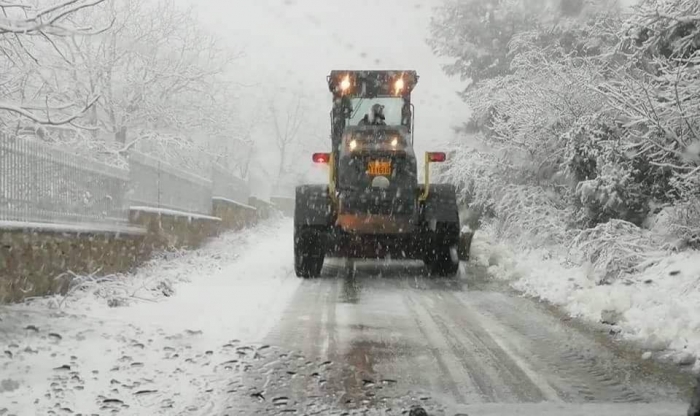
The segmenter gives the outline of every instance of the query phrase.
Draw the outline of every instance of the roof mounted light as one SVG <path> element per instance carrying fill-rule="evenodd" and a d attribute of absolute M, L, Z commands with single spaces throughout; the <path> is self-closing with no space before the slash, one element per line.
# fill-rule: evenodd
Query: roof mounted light
<path fill-rule="evenodd" d="M 416 86 L 419 78 L 415 70 L 361 70 L 339 69 L 337 70 L 332 70 L 327 77 L 328 87 L 334 98 L 345 96 L 352 98 L 363 98 L 394 97 L 398 96 L 408 98 Z"/>
<path fill-rule="evenodd" d="M 346 75 L 342 80 L 340 84 L 340 86 L 342 91 L 345 92 L 349 90 L 351 86 L 351 83 L 349 75 Z"/>
<path fill-rule="evenodd" d="M 395 88 L 396 94 L 398 94 L 403 91 L 405 84 L 403 78 L 398 78 L 400 79 L 397 79 L 394 86 Z"/>

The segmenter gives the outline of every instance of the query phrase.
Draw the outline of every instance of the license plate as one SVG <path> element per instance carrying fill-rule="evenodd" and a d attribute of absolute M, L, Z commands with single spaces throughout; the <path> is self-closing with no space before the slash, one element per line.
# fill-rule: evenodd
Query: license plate
<path fill-rule="evenodd" d="M 367 171 L 370 176 L 387 176 L 391 175 L 392 170 L 390 161 L 373 160 L 368 163 L 368 169 Z"/>

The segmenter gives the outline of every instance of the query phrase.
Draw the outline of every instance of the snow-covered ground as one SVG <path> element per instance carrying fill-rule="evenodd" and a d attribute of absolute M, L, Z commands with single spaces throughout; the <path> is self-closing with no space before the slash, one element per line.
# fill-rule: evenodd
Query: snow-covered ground
<path fill-rule="evenodd" d="M 171 253 L 154 260 L 134 274 L 96 280 L 83 277 L 67 297 L 34 299 L 25 304 L 0 307 L 0 415 L 103 414 L 117 408 L 121 414 L 214 414 L 238 388 L 233 374 L 241 374 L 271 350 L 260 343 L 275 325 L 302 281 L 293 275 L 292 230 L 288 220 L 276 219 L 242 232 L 226 234 L 197 251 Z M 631 279 L 606 286 L 596 286 L 585 269 L 563 267 L 559 261 L 534 253 L 516 253 L 504 246 L 491 243 L 487 235 L 478 231 L 471 251 L 474 261 L 488 267 L 491 274 L 529 295 L 541 297 L 584 319 L 613 321 L 624 336 L 642 342 L 651 354 L 691 366 L 700 350 L 700 255 L 694 253 L 675 254 Z"/>
<path fill-rule="evenodd" d="M 562 307 L 570 314 L 590 321 L 610 324 L 625 338 L 636 341 L 646 350 L 644 358 L 653 357 L 671 361 L 684 366 L 693 366 L 694 371 L 700 372 L 700 337 L 700 252 L 694 251 L 672 254 L 638 273 L 616 281 L 609 285 L 596 285 L 593 268 L 570 265 L 546 251 L 518 251 L 507 245 L 498 243 L 485 232 L 476 232 L 471 254 L 475 260 L 487 267 L 494 278 L 506 281 L 514 288 L 526 295 L 536 297 Z"/>
<path fill-rule="evenodd" d="M 120 414 L 144 415 L 193 413 L 206 414 L 206 406 L 217 382 L 216 374 L 240 365 L 259 348 L 255 343 L 268 332 L 300 282 L 293 274 L 292 237 L 288 220 L 272 220 L 252 229 L 225 235 L 197 251 L 172 253 L 155 260 L 132 275 L 102 279 L 99 285 L 88 277 L 65 298 L 37 299 L 25 304 L 0 308 L 0 415 L 95 414 L 104 414 L 112 409 L 121 409 Z"/>

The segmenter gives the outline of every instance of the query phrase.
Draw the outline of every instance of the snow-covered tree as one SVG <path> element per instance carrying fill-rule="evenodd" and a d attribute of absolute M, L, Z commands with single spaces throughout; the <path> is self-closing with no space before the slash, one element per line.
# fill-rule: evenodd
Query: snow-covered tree
<path fill-rule="evenodd" d="M 613 275 L 643 257 L 640 250 L 654 246 L 642 232 L 617 237 L 619 241 L 629 241 L 629 245 L 615 243 L 614 233 L 629 233 L 637 227 L 648 224 L 649 217 L 665 207 L 674 207 L 668 217 L 674 234 L 690 240 L 700 233 L 700 140 L 697 134 L 700 130 L 700 65 L 700 3 L 693 0 L 644 0 L 625 14 L 615 13 L 609 1 L 547 1 L 520 14 L 514 13 L 529 4 L 523 0 L 495 0 L 487 2 L 448 2 L 434 19 L 432 44 L 437 54 L 454 60 L 445 70 L 473 82 L 461 95 L 474 111 L 467 130 L 472 142 L 482 142 L 478 150 L 464 143 L 456 143 L 455 156 L 443 174 L 462 189 L 464 198 L 495 218 L 493 224 L 500 235 L 531 245 L 544 240 L 533 237 L 546 235 L 553 243 L 572 240 L 572 230 L 591 228 L 592 232 L 581 232 L 574 245 L 583 253 L 604 260 L 603 275 Z M 613 265 L 628 265 L 612 270 Z"/>
<path fill-rule="evenodd" d="M 148 128 L 178 133 L 198 129 L 214 134 L 221 128 L 222 119 L 231 119 L 225 113 L 230 107 L 231 84 L 222 77 L 236 56 L 219 44 L 219 40 L 202 29 L 191 9 L 180 9 L 170 0 L 141 1 L 131 0 L 116 0 L 81 17 L 86 21 L 112 21 L 113 29 L 98 36 L 73 43 L 73 53 L 80 58 L 78 71 L 88 74 L 90 82 L 103 86 L 105 98 L 99 104 L 100 113 L 97 121 L 102 127 L 122 139 L 126 128 Z"/>
<path fill-rule="evenodd" d="M 199 23 L 193 9 L 182 8 L 172 0 L 132 0 L 66 1 L 45 9 L 29 6 L 27 2 L 0 2 L 9 19 L 0 20 L 0 24 L 13 28 L 14 32 L 0 32 L 0 48 L 9 59 L 0 59 L 3 71 L 0 77 L 1 105 L 14 111 L 12 116 L 0 119 L 7 127 L 17 119 L 25 132 L 66 147 L 122 165 L 127 151 L 139 145 L 142 151 L 156 153 L 188 168 L 197 168 L 203 175 L 212 159 L 235 170 L 246 164 L 252 150 L 252 144 L 241 121 L 237 119 L 236 86 L 231 75 L 236 59 L 242 55 L 226 46 Z"/>
<path fill-rule="evenodd" d="M 511 43 L 516 37 L 524 32 L 535 31 L 538 35 L 532 39 L 542 44 L 555 41 L 564 47 L 576 47 L 593 48 L 594 45 L 582 43 L 575 31 L 569 31 L 573 22 L 589 19 L 605 25 L 605 19 L 599 21 L 602 16 L 616 9 L 617 2 L 613 0 L 597 0 L 593 1 L 575 0 L 447 0 L 437 11 L 431 22 L 431 36 L 428 42 L 437 55 L 451 60 L 445 67 L 445 71 L 475 85 L 482 81 L 513 73 L 511 63 L 515 56 Z"/>
<path fill-rule="evenodd" d="M 275 100 L 271 100 L 269 107 L 269 113 L 274 130 L 275 145 L 279 153 L 279 165 L 276 180 L 279 185 L 286 174 L 290 174 L 290 162 L 293 162 L 295 153 L 300 150 L 298 146 L 300 139 L 299 133 L 304 121 L 303 117 L 305 113 L 303 97 L 300 95 L 293 98 L 285 107 L 281 107 Z"/>
<path fill-rule="evenodd" d="M 94 35 L 107 28 L 93 24 L 77 25 L 74 19 L 77 14 L 105 2 L 105 0 L 63 0 L 39 5 L 23 0 L 9 1 L 0 1 L 0 88 L 0 129 L 23 128 L 28 122 L 50 126 L 77 125 L 78 119 L 99 99 L 99 91 L 95 89 L 88 90 L 80 97 L 74 96 L 63 80 L 63 71 L 75 64 L 73 57 L 65 54 L 58 44 L 68 40 Z"/>

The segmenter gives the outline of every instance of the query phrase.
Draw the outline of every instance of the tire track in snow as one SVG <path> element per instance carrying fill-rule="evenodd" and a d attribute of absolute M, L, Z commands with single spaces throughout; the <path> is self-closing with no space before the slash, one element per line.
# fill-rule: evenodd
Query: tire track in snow
<path fill-rule="evenodd" d="M 500 403 L 512 401 L 522 402 L 561 401 L 559 394 L 548 382 L 539 375 L 500 338 L 494 335 L 493 322 L 486 322 L 466 304 L 459 302 L 453 293 L 440 292 L 424 298 L 423 303 L 432 300 L 433 306 L 431 315 L 446 336 L 454 339 L 453 348 L 462 352 L 462 361 L 464 365 L 473 368 L 482 385 L 488 385 L 492 391 L 491 399 Z"/>
<path fill-rule="evenodd" d="M 448 291 L 414 291 L 412 295 L 421 294 L 415 299 L 430 317 L 446 342 L 460 365 L 470 377 L 481 395 L 480 401 L 493 402 L 520 402 L 561 401 L 557 392 L 528 367 L 524 360 L 515 355 L 508 347 L 493 336 L 478 316 L 457 301 L 453 293 Z"/>
<path fill-rule="evenodd" d="M 481 384 L 477 380 L 473 380 L 468 369 L 461 365 L 458 358 L 450 347 L 449 341 L 437 327 L 435 322 L 424 308 L 408 292 L 404 296 L 404 300 L 418 329 L 428 343 L 428 347 L 438 366 L 440 376 L 439 383 L 442 391 L 449 391 L 457 402 L 462 404 L 474 401 L 482 401 L 481 397 L 489 397 L 490 393 L 488 386 Z M 476 388 L 479 394 L 474 394 Z M 451 351 L 450 355 L 445 353 Z M 465 388 L 459 386 L 470 386 Z"/>
<path fill-rule="evenodd" d="M 640 402 L 675 399 L 678 393 L 671 388 L 659 388 L 663 385 L 650 374 L 646 374 L 633 362 L 616 356 L 613 350 L 597 344 L 591 337 L 583 334 L 542 311 L 528 299 L 516 298 L 493 292 L 476 292 L 474 296 L 460 295 L 459 300 L 463 303 L 468 303 L 473 309 L 478 311 L 483 320 L 490 322 L 489 328 L 496 328 L 501 336 L 522 356 L 527 356 L 530 364 L 541 374 L 545 374 L 568 401 L 599 402 Z"/>
<path fill-rule="evenodd" d="M 344 408 L 360 403 L 371 404 L 384 399 L 378 395 L 389 395 L 388 388 L 375 390 L 368 388 L 390 378 L 394 392 L 403 392 L 404 397 L 438 397 L 463 404 L 480 403 L 592 402 L 599 403 L 647 401 L 673 401 L 676 397 L 663 380 L 629 379 L 638 361 L 617 357 L 611 347 L 599 344 L 588 334 L 580 333 L 530 300 L 480 288 L 477 281 L 468 292 L 463 280 L 424 277 L 420 268 L 360 267 L 356 275 L 346 274 L 344 266 L 327 264 L 322 278 L 303 281 L 284 313 L 282 319 L 265 340 L 272 345 L 299 350 L 306 356 L 299 356 L 299 376 L 285 386 L 273 386 L 271 391 L 295 398 L 300 406 L 308 401 Z"/>
<path fill-rule="evenodd" d="M 320 366 L 331 359 L 337 349 L 337 337 L 335 325 L 335 314 L 340 282 L 337 276 L 342 270 L 331 265 L 324 268 L 323 277 L 316 279 L 304 279 L 297 289 L 291 301 L 287 306 L 281 318 L 264 339 L 266 344 L 283 347 L 296 353 L 301 366 L 290 370 L 298 372 L 284 389 L 289 391 L 291 395 L 299 397 L 316 397 L 322 395 L 322 390 L 328 379 Z"/>

